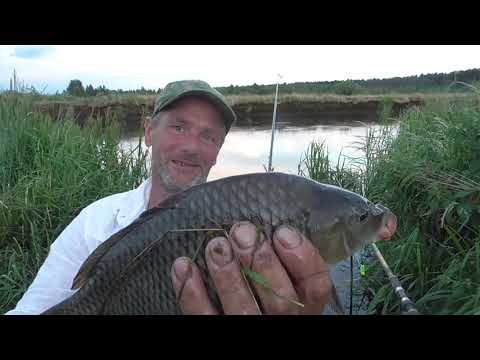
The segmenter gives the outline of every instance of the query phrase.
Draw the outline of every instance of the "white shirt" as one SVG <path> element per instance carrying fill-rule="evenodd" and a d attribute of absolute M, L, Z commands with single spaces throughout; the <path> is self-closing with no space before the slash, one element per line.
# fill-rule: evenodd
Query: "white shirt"
<path fill-rule="evenodd" d="M 69 224 L 51 245 L 49 253 L 45 261 L 39 270 L 34 280 L 14 309 L 8 311 L 5 315 L 33 315 L 38 314 L 57 304 L 73 294 L 76 290 L 71 290 L 72 282 L 82 264 L 95 249 L 112 235 L 132 223 L 141 213 L 147 209 L 151 186 L 151 178 L 147 178 L 138 188 L 129 191 L 108 196 L 92 203 L 82 210 L 80 214 Z"/>

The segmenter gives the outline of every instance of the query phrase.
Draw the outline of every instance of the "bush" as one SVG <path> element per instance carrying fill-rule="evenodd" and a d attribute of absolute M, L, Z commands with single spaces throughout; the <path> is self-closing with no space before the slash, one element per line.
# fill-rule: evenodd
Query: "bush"
<path fill-rule="evenodd" d="M 71 80 L 66 90 L 67 93 L 72 96 L 85 96 L 85 90 L 83 86 L 81 81 L 77 79 L 73 80 Z"/>
<path fill-rule="evenodd" d="M 347 95 L 347 96 L 360 93 L 361 87 L 361 86 L 350 80 L 345 80 L 347 81 L 342 81 L 337 83 L 333 86 L 333 90 L 335 94 L 342 95 Z"/>

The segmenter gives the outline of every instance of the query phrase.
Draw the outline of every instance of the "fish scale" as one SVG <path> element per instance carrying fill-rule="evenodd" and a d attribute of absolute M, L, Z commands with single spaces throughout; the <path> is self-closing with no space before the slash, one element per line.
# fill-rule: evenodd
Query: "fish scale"
<path fill-rule="evenodd" d="M 193 257 L 200 248 L 197 260 L 209 296 L 215 306 L 220 307 L 220 302 L 205 262 L 205 245 L 214 235 L 205 231 L 173 231 L 189 229 L 216 228 L 220 225 L 228 232 L 234 223 L 248 220 L 265 229 L 268 236 L 279 224 L 291 224 L 311 240 L 318 250 L 325 249 L 321 254 L 329 264 L 350 255 L 344 252 L 343 240 L 346 234 L 356 234 L 350 226 L 357 226 L 361 237 L 348 239 L 358 249 L 372 240 L 377 232 L 384 226 L 389 215 L 388 211 L 380 213 L 369 201 L 359 195 L 340 188 L 326 185 L 299 176 L 279 173 L 257 173 L 230 177 L 195 186 L 171 197 L 155 208 L 147 211 L 129 226 L 109 238 L 92 253 L 82 266 L 73 283 L 80 288 L 75 294 L 49 309 L 44 314 L 180 314 L 171 278 L 171 268 L 175 259 L 182 256 Z M 318 226 L 326 215 L 341 222 L 332 227 Z M 370 216 L 365 224 L 356 224 L 353 219 L 366 210 Z M 335 231 L 344 227 L 345 231 L 337 235 Z M 334 244 L 322 244 L 322 238 L 326 240 Z M 317 233 L 314 229 L 322 229 L 323 233 Z M 218 232 L 215 236 L 224 234 Z"/>

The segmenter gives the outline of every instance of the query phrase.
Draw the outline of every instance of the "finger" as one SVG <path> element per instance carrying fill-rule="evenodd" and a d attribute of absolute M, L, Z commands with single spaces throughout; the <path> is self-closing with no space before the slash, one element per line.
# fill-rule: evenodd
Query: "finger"
<path fill-rule="evenodd" d="M 273 239 L 273 246 L 280 260 L 287 270 L 301 299 L 306 306 L 301 313 L 308 314 L 322 314 L 325 305 L 329 302 L 332 289 L 328 266 L 312 243 L 295 229 L 286 225 L 280 227 L 274 232 Z"/>
<path fill-rule="evenodd" d="M 171 273 L 174 287 L 178 303 L 183 313 L 187 315 L 210 315 L 219 314 L 212 304 L 209 298 L 198 268 L 190 259 L 183 257 L 179 258 L 173 263 Z"/>
<path fill-rule="evenodd" d="M 225 314 L 260 314 L 258 306 L 242 275 L 240 267 L 237 261 L 235 261 L 233 251 L 227 239 L 223 237 L 218 237 L 211 240 L 206 247 L 206 262 L 210 273 L 218 293 Z"/>
<path fill-rule="evenodd" d="M 252 283 L 259 297 L 265 313 L 270 314 L 294 314 L 299 313 L 300 307 L 289 300 L 298 301 L 298 297 L 291 281 L 286 271 L 277 257 L 268 241 L 265 241 L 263 234 L 258 232 L 256 226 L 247 222 L 242 222 L 233 226 L 231 232 L 231 241 L 234 252 L 238 255 L 241 265 L 249 268 L 260 275 L 275 292 L 278 296 L 254 281 Z"/>

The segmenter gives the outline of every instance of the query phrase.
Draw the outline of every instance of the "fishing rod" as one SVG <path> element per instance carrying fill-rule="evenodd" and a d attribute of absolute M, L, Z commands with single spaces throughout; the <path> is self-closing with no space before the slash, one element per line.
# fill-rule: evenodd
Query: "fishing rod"
<path fill-rule="evenodd" d="M 412 301 L 408 297 L 400 282 L 390 269 L 375 243 L 371 244 L 374 249 L 375 253 L 388 277 L 394 290 L 399 298 L 400 296 L 402 313 L 411 315 L 420 314 L 416 309 Z M 274 136 L 276 128 L 276 117 L 278 98 L 278 92 L 279 82 L 282 77 L 279 73 L 276 88 L 272 125 L 271 142 L 270 146 L 269 161 L 267 172 L 273 172 L 272 163 L 272 156 L 273 152 Z M 351 278 L 350 289 L 350 315 L 352 315 L 353 309 L 353 254 L 350 258 L 350 274 Z"/>
<path fill-rule="evenodd" d="M 409 315 L 422 315 L 415 307 L 414 303 L 410 300 L 400 282 L 395 274 L 391 270 L 380 251 L 375 243 L 372 243 L 371 246 L 373 247 L 375 254 L 388 277 L 396 295 L 400 298 L 400 309 L 402 314 Z M 365 276 L 365 269 L 363 264 L 360 264 L 360 270 L 361 276 Z M 366 187 L 362 186 L 361 192 L 364 197 L 365 195 L 365 188 Z M 351 257 L 351 264 L 353 262 Z"/>
<path fill-rule="evenodd" d="M 283 75 L 278 74 L 278 78 L 276 86 L 276 90 L 274 103 L 274 107 L 272 123 L 272 127 L 271 140 L 269 158 L 269 162 L 267 172 L 273 172 L 272 161 L 273 148 L 274 140 L 274 136 L 276 128 L 276 117 L 278 98 L 278 94 L 279 82 Z M 350 315 L 352 315 L 353 309 L 353 291 L 352 287 L 353 283 L 353 254 L 350 259 L 351 277 L 350 300 L 350 310 L 349 308 Z"/>
<path fill-rule="evenodd" d="M 409 299 L 397 276 L 393 274 L 381 253 L 375 243 L 371 243 L 376 255 L 380 262 L 390 281 L 391 285 L 394 290 L 395 294 L 400 298 L 401 302 L 400 306 L 402 314 L 409 315 L 422 315 L 415 307 L 414 303 Z"/>
<path fill-rule="evenodd" d="M 276 91 L 274 103 L 274 109 L 272 123 L 272 127 L 271 140 L 269 157 L 268 172 L 272 172 L 273 171 L 272 164 L 272 157 L 274 140 L 274 136 L 276 128 L 276 116 L 277 106 L 278 92 L 279 82 L 282 77 L 279 73 L 278 78 L 276 86 Z"/>

